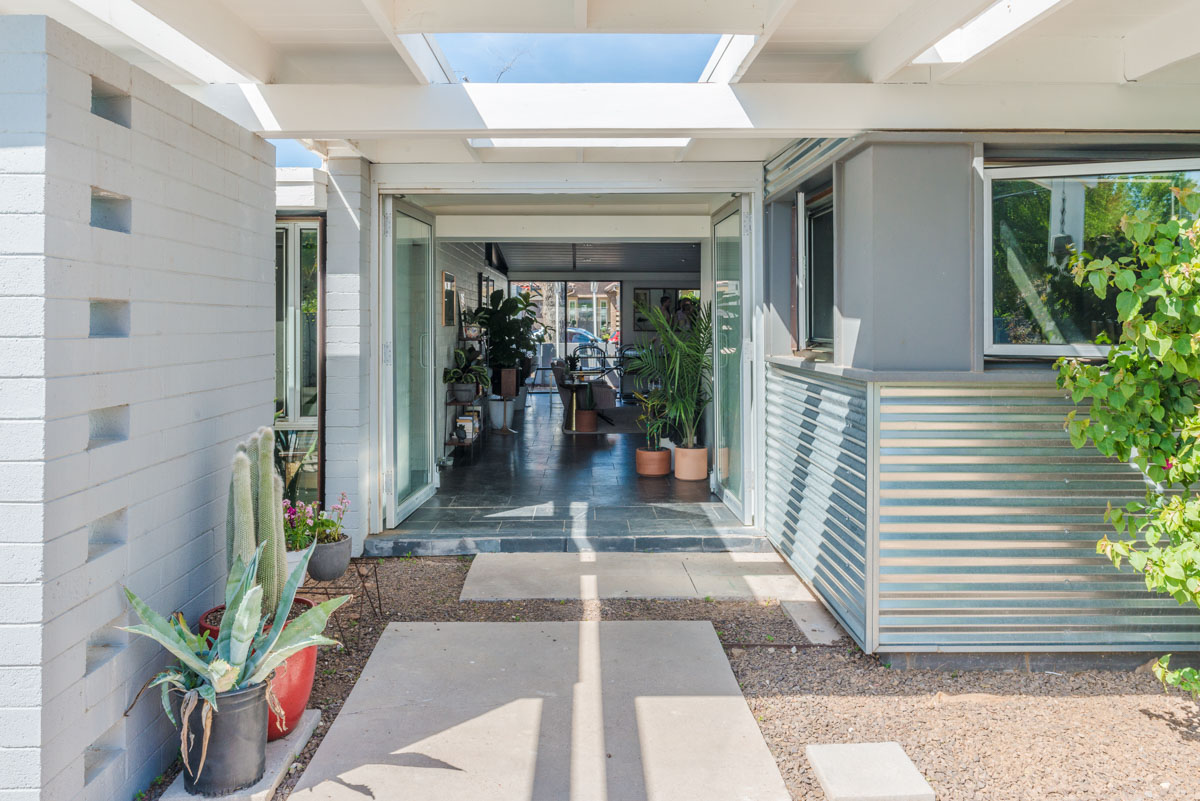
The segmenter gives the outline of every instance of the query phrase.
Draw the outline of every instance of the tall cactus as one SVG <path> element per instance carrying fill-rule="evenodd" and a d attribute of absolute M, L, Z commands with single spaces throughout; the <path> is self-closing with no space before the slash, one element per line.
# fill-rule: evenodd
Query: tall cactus
<path fill-rule="evenodd" d="M 283 482 L 274 466 L 274 431 L 263 426 L 245 443 L 240 443 L 234 457 L 229 496 L 226 536 L 227 567 L 231 568 L 236 556 L 247 564 L 260 545 L 265 545 L 258 564 L 257 580 L 263 589 L 263 609 L 269 611 L 276 608 L 288 577 L 287 572 L 282 504 L 283 496 Z"/>

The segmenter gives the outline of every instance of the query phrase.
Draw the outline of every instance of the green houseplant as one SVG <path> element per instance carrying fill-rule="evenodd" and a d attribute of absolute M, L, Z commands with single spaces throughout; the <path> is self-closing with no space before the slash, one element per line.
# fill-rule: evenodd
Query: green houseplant
<path fill-rule="evenodd" d="M 286 582 L 270 615 L 263 613 L 264 590 L 256 578 L 267 548 L 263 543 L 246 562 L 236 554 L 225 586 L 225 606 L 231 621 L 214 640 L 205 633 L 192 634 L 179 614 L 167 619 L 151 609 L 127 587 L 124 592 L 142 623 L 122 629 L 154 640 L 179 661 L 154 676 L 143 688 L 160 687 L 162 705 L 170 721 L 179 727 L 185 787 L 190 794 L 224 795 L 257 783 L 264 773 L 269 707 L 282 714 L 268 679 L 289 657 L 320 645 L 337 644 L 322 634 L 331 614 L 349 598 L 345 595 L 314 606 L 285 626 L 273 624 L 286 618 L 312 553 L 311 547 Z"/>
<path fill-rule="evenodd" d="M 656 477 L 669 475 L 671 468 L 671 451 L 661 446 L 661 440 L 669 425 L 669 421 L 666 415 L 666 405 L 660 393 L 653 390 L 644 393 L 634 393 L 641 411 L 637 422 L 646 435 L 646 447 L 637 449 L 634 456 L 637 475 Z"/>
<path fill-rule="evenodd" d="M 463 403 L 468 403 L 474 400 L 481 390 L 490 390 L 491 382 L 487 368 L 483 363 L 479 351 L 474 348 L 467 350 L 456 348 L 453 353 L 454 366 L 444 368 L 442 377 L 443 383 L 449 385 L 454 400 Z"/>
<path fill-rule="evenodd" d="M 1072 444 L 1079 449 L 1090 441 L 1100 453 L 1135 465 L 1148 479 L 1144 498 L 1105 513 L 1119 538 L 1102 538 L 1096 548 L 1119 568 L 1126 562 L 1143 575 L 1148 590 L 1168 594 L 1180 604 L 1200 607 L 1200 500 L 1190 489 L 1200 475 L 1200 269 L 1200 223 L 1194 219 L 1200 211 L 1200 194 L 1191 189 L 1173 188 L 1174 195 L 1188 216 L 1162 221 L 1143 209 L 1123 218 L 1119 227 L 1125 239 L 1121 253 L 1094 258 L 1085 252 L 1073 257 L 1072 270 L 1076 284 L 1089 286 L 1101 300 L 1113 295 L 1121 332 L 1101 364 L 1066 358 L 1058 360 L 1059 385 L 1070 390 L 1075 403 L 1091 402 L 1086 417 L 1070 412 L 1066 425 Z M 1157 661 L 1153 672 L 1166 684 L 1200 696 L 1200 672 L 1192 668 L 1170 669 L 1170 654 Z"/>
<path fill-rule="evenodd" d="M 489 365 L 495 372 L 492 383 L 499 386 L 501 396 L 510 398 L 517 396 L 517 371 L 524 357 L 534 346 L 533 327 L 536 321 L 536 315 L 531 298 L 527 293 L 505 298 L 504 290 L 496 290 L 488 300 L 488 305 L 479 307 L 476 311 L 476 317 L 486 329 L 489 349 Z"/>
<path fill-rule="evenodd" d="M 698 445 L 698 435 L 705 411 L 711 400 L 712 346 L 711 304 L 703 304 L 692 313 L 689 326 L 677 328 L 661 308 L 644 305 L 639 306 L 638 312 L 652 323 L 655 334 L 654 341 L 639 345 L 630 360 L 629 368 L 651 387 L 649 394 L 662 404 L 667 420 L 680 433 L 681 443 L 675 450 L 675 478 L 687 480 L 701 480 L 708 476 L 708 461 L 707 448 Z"/>
<path fill-rule="evenodd" d="M 232 462 L 226 530 L 226 561 L 230 572 L 238 558 L 247 565 L 258 549 L 262 547 L 262 557 L 256 560 L 256 581 L 262 588 L 263 610 L 274 610 L 284 589 L 288 576 L 284 522 L 283 489 L 282 479 L 274 467 L 274 435 L 271 429 L 263 427 L 238 447 Z M 284 671 L 272 680 L 272 692 L 278 699 L 283 715 L 271 710 L 269 738 L 273 740 L 288 734 L 298 720 L 308 702 L 315 673 L 316 647 L 293 655 Z M 222 604 L 205 612 L 200 618 L 199 629 L 215 640 L 219 638 L 228 609 Z M 291 602 L 297 614 L 313 606 L 313 601 L 296 596 Z"/>

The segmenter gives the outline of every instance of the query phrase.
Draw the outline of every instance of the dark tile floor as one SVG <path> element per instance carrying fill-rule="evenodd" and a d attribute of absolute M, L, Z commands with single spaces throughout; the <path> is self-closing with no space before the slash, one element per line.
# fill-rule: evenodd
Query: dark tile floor
<path fill-rule="evenodd" d="M 515 434 L 504 435 L 492 432 L 472 448 L 458 449 L 452 465 L 442 470 L 439 493 L 396 528 L 367 539 L 367 555 L 423 555 L 515 551 L 765 550 L 769 547 L 758 531 L 742 526 L 723 504 L 709 493 L 707 482 L 676 481 L 673 477 L 653 478 L 636 476 L 633 453 L 643 440 L 637 435 L 572 435 L 562 431 L 562 409 L 556 395 L 531 395 L 526 410 L 514 421 Z"/>

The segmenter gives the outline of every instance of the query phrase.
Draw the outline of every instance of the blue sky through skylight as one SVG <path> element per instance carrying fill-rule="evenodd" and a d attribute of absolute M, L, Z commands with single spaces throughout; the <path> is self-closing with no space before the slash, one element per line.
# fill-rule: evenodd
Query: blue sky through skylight
<path fill-rule="evenodd" d="M 290 139 L 268 139 L 276 148 L 276 167 L 306 167 L 319 168 L 323 165 L 321 157 L 308 150 L 296 140 Z"/>
<path fill-rule="evenodd" d="M 698 80 L 720 37 L 714 34 L 598 34 L 594 33 L 530 34 L 461 33 L 436 35 L 436 39 L 458 79 L 477 82 L 556 83 L 690 82 Z"/>

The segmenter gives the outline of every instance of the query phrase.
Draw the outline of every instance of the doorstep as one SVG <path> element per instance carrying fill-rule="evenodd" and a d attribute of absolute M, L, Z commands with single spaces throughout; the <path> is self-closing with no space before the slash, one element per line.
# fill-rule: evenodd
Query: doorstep
<path fill-rule="evenodd" d="M 525 531 L 520 529 L 470 530 L 460 531 L 453 527 L 437 531 L 420 532 L 409 530 L 388 531 L 365 538 L 363 555 L 369 557 L 442 556 L 500 553 L 655 552 L 749 552 L 768 553 L 774 549 L 759 529 L 741 526 L 720 532 L 695 530 L 574 534 L 569 532 Z"/>
<path fill-rule="evenodd" d="M 266 768 L 262 779 L 252 787 L 219 797 L 224 801 L 270 801 L 297 756 L 308 742 L 320 721 L 322 712 L 318 709 L 309 709 L 304 712 L 298 725 L 288 736 L 266 744 Z M 193 801 L 205 796 L 189 794 L 184 788 L 184 776 L 181 772 L 161 797 L 161 801 Z"/>

